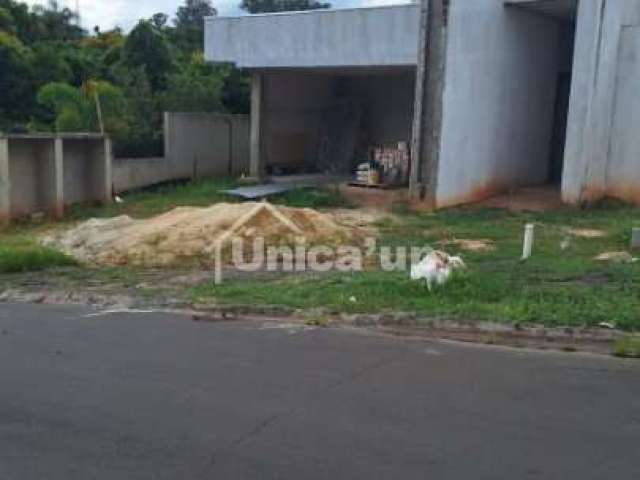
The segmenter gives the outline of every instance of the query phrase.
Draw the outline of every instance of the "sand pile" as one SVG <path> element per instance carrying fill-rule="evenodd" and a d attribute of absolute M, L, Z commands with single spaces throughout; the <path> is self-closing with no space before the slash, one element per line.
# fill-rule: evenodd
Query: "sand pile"
<path fill-rule="evenodd" d="M 352 244 L 361 235 L 357 228 L 340 223 L 336 217 L 310 209 L 300 209 L 272 206 L 268 204 L 254 203 L 230 204 L 223 203 L 205 208 L 181 207 L 151 219 L 137 220 L 124 216 L 108 219 L 93 219 L 83 223 L 72 229 L 44 239 L 43 243 L 61 250 L 85 263 L 101 265 L 176 266 L 195 261 L 204 262 L 211 261 L 214 257 L 216 242 L 236 237 L 243 237 L 248 245 L 256 237 L 264 237 L 266 245 L 294 245 L 302 236 L 308 245 L 324 244 L 337 245 L 345 242 Z"/>

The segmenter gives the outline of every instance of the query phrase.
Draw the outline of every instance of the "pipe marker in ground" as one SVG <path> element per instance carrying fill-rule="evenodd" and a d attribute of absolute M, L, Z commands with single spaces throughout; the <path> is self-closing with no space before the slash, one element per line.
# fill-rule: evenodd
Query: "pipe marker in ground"
<path fill-rule="evenodd" d="M 535 225 L 531 223 L 525 225 L 525 232 L 524 239 L 522 260 L 528 259 L 532 256 L 532 252 L 534 243 L 534 239 Z"/>
<path fill-rule="evenodd" d="M 631 248 L 634 249 L 640 249 L 640 228 L 633 228 L 632 230 L 631 243 Z"/>

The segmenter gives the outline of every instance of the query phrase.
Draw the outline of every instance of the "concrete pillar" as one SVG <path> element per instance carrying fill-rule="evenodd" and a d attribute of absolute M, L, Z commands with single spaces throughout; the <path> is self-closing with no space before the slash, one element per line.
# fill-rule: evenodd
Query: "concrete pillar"
<path fill-rule="evenodd" d="M 435 207 L 440 154 L 440 143 L 442 127 L 444 80 L 447 43 L 447 11 L 450 0 L 421 0 L 421 27 L 419 35 L 426 38 L 420 40 L 418 64 L 418 84 L 416 88 L 416 113 L 413 130 L 415 136 L 418 131 L 418 136 L 414 138 L 414 151 L 410 185 L 410 193 L 413 198 L 422 197 L 428 207 Z"/>
<path fill-rule="evenodd" d="M 251 120 L 250 143 L 250 175 L 252 179 L 259 180 L 263 178 L 265 172 L 264 159 L 262 148 L 263 124 L 263 99 L 264 79 L 262 74 L 258 73 L 253 73 L 251 81 Z"/>
<path fill-rule="evenodd" d="M 113 202 L 113 174 L 112 167 L 113 163 L 112 142 L 109 137 L 104 137 L 104 156 L 101 160 L 103 163 L 103 197 L 102 201 L 106 204 Z"/>
<path fill-rule="evenodd" d="M 54 138 L 54 150 L 53 173 L 54 178 L 52 200 L 53 201 L 52 210 L 53 214 L 56 219 L 62 218 L 64 214 L 64 142 L 62 138 Z"/>
<path fill-rule="evenodd" d="M 11 194 L 10 171 L 9 142 L 9 138 L 0 138 L 0 226 L 6 226 L 10 223 L 11 215 Z"/>
<path fill-rule="evenodd" d="M 639 250 L 640 248 L 640 228 L 634 228 L 632 229 L 631 248 L 635 250 Z"/>
<path fill-rule="evenodd" d="M 421 0 L 420 5 L 420 23 L 418 39 L 418 61 L 416 75 L 416 83 L 414 101 L 414 115 L 412 129 L 412 135 L 411 156 L 412 160 L 409 183 L 409 194 L 411 198 L 420 198 L 422 189 L 421 176 L 421 161 L 423 146 L 424 110 L 425 92 L 426 88 L 427 48 L 427 40 L 429 4 L 428 0 Z"/>
<path fill-rule="evenodd" d="M 176 176 L 173 157 L 174 156 L 172 148 L 174 142 L 173 141 L 172 135 L 174 128 L 172 123 L 173 115 L 169 112 L 164 112 L 163 120 L 164 119 L 163 125 L 164 135 L 164 157 L 168 166 L 168 168 L 172 175 Z"/>
<path fill-rule="evenodd" d="M 607 162 L 609 158 L 617 79 L 617 72 L 619 45 L 625 2 L 613 0 L 580 0 L 577 17 L 573 72 L 562 185 L 563 201 L 573 204 L 597 200 L 606 193 Z"/>

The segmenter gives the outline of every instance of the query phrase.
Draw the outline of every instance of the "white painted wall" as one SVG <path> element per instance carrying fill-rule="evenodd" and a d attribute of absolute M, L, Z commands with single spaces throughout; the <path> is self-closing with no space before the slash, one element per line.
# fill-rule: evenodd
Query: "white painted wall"
<path fill-rule="evenodd" d="M 606 177 L 607 194 L 629 201 L 640 203 L 640 77 L 640 24 L 626 26 L 621 32 L 619 62 L 617 72 L 617 89 L 614 107 L 614 120 L 612 126 L 612 135 L 610 155 L 608 162 Z"/>
<path fill-rule="evenodd" d="M 229 62 L 245 68 L 313 67 L 381 66 L 416 65 L 419 23 L 418 5 L 413 4 L 367 8 L 265 14 L 236 17 L 212 17 L 207 19 L 205 33 L 205 56 L 207 60 L 217 62 Z"/>
<path fill-rule="evenodd" d="M 574 70 L 563 180 L 563 199 L 570 204 L 596 200 L 606 195 L 640 203 L 640 136 L 638 132 L 640 117 L 640 100 L 638 90 L 640 79 L 640 0 L 581 0 L 578 13 Z"/>
<path fill-rule="evenodd" d="M 561 24 L 545 17 L 511 7 L 506 9 L 502 0 L 452 0 L 450 7 L 445 85 L 443 96 L 443 117 L 440 158 L 436 197 L 437 206 L 441 207 L 474 201 L 514 186 L 541 183 L 547 179 L 557 77 L 560 61 Z"/>

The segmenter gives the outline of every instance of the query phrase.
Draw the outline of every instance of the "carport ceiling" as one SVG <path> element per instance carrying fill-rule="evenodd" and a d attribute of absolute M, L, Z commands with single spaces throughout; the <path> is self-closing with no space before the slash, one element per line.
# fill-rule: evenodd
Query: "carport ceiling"
<path fill-rule="evenodd" d="M 578 5 L 578 0 L 505 0 L 505 5 L 517 7 L 560 20 L 565 21 L 574 21 L 576 17 Z"/>

